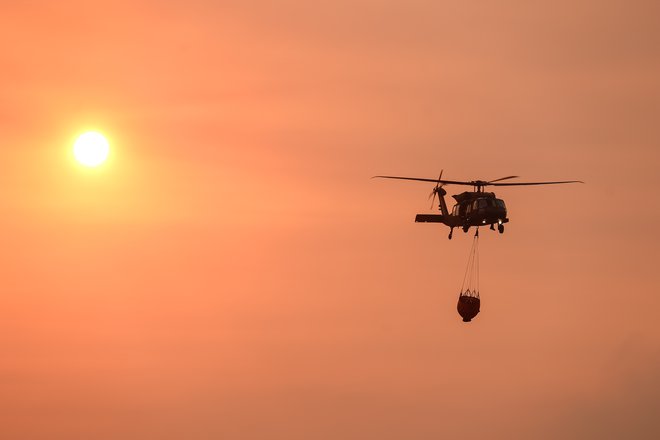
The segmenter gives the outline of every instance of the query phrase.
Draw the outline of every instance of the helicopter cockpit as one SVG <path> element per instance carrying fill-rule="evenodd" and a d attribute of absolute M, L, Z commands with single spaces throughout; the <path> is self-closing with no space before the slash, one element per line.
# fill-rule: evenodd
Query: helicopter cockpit
<path fill-rule="evenodd" d="M 469 201 L 463 201 L 454 205 L 452 211 L 452 215 L 461 216 L 473 217 L 477 216 L 487 218 L 497 217 L 502 218 L 506 218 L 506 206 L 504 200 L 493 197 L 479 197 Z"/>

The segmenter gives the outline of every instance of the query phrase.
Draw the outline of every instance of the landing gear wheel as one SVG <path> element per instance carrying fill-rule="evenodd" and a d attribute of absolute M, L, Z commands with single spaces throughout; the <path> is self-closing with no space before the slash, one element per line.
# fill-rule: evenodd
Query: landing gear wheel
<path fill-rule="evenodd" d="M 503 224 L 499 224 L 498 226 L 498 230 L 500 234 L 504 233 L 504 226 Z"/>
<path fill-rule="evenodd" d="M 450 228 L 450 233 L 449 231 L 448 239 L 451 240 L 452 238 L 453 232 L 453 228 Z"/>
<path fill-rule="evenodd" d="M 466 225 L 462 227 L 463 231 L 466 233 L 467 233 L 469 229 L 469 225 Z"/>

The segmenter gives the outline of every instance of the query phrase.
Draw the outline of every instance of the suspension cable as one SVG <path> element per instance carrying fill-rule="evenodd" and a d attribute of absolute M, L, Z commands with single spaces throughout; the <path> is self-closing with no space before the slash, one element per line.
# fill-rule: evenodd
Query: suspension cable
<path fill-rule="evenodd" d="M 479 296 L 479 268 L 478 245 L 478 241 L 479 237 L 477 228 L 477 232 L 474 237 L 468 260 L 468 262 L 461 287 L 461 293 L 465 292 L 464 288 L 472 289 L 471 293 L 475 294 L 475 296 Z"/>
<path fill-rule="evenodd" d="M 475 238 L 476 239 L 475 260 L 476 274 L 476 278 L 475 283 L 476 287 L 477 297 L 479 296 L 480 288 L 480 263 L 479 259 L 478 242 L 478 231 L 477 229 L 477 234 Z"/>

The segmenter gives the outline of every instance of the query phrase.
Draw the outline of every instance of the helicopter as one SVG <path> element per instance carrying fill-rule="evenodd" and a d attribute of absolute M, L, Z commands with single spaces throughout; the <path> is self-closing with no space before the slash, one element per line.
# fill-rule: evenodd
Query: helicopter
<path fill-rule="evenodd" d="M 504 233 L 504 224 L 509 222 L 505 203 L 503 199 L 497 198 L 494 192 L 484 192 L 484 186 L 517 186 L 563 184 L 572 183 L 585 183 L 578 180 L 542 182 L 501 182 L 506 180 L 518 178 L 520 176 L 509 176 L 487 181 L 481 180 L 464 181 L 442 180 L 442 170 L 438 179 L 379 175 L 372 178 L 379 178 L 431 182 L 436 184 L 429 196 L 432 206 L 437 195 L 441 214 L 417 214 L 414 222 L 425 223 L 441 223 L 450 227 L 448 238 L 452 239 L 454 228 L 461 227 L 466 234 L 471 226 L 477 227 L 489 225 L 491 230 L 495 230 L 495 224 L 500 234 Z M 467 191 L 451 196 L 457 201 L 450 213 L 444 197 L 448 192 L 442 187 L 446 185 L 460 185 L 473 187 L 473 191 Z"/>

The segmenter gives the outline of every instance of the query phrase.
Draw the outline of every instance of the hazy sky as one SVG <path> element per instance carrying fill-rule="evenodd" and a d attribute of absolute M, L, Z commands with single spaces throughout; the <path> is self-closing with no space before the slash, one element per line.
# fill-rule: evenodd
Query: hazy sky
<path fill-rule="evenodd" d="M 660 276 L 658 272 L 660 164 L 660 3 L 653 1 L 520 1 L 476 2 L 414 1 L 250 2 L 111 1 L 0 2 L 0 429 L 7 440 L 173 440 L 498 439 L 660 439 Z M 491 179 L 514 174 L 527 180 L 582 179 L 586 185 L 497 189 L 508 205 L 510 221 L 504 236 L 484 229 L 481 235 L 481 314 L 470 324 L 462 323 L 455 306 L 473 236 L 457 231 L 449 242 L 445 227 L 413 223 L 415 213 L 428 212 L 431 184 L 370 180 L 375 173 L 435 177 L 442 168 L 447 179 Z M 79 133 L 94 128 L 108 135 L 113 153 L 100 169 L 82 169 L 71 160 L 72 142 Z"/>

